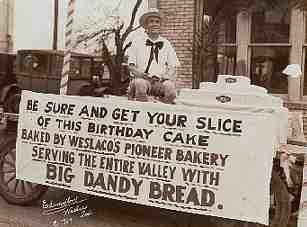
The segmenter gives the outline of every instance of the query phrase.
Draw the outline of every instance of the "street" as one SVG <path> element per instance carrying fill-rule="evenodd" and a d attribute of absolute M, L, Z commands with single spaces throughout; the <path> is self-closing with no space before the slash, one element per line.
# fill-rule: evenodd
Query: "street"
<path fill-rule="evenodd" d="M 99 197 L 95 197 L 69 191 L 54 188 L 50 188 L 40 201 L 26 207 L 10 205 L 0 197 L 0 227 L 35 227 L 39 226 L 46 227 L 60 227 L 64 226 L 75 227 L 98 227 L 96 226 L 111 227 L 131 226 L 135 227 L 148 226 L 173 227 L 178 226 L 182 227 L 189 226 L 204 226 L 205 223 L 212 226 L 209 222 L 210 218 L 202 216 L 186 214 L 167 210 L 131 204 L 114 200 L 107 199 Z M 82 215 L 82 211 L 70 210 L 69 214 L 65 211 L 57 213 L 45 212 L 49 209 L 42 208 L 43 201 L 47 204 L 64 202 L 68 197 L 71 199 L 78 197 L 78 201 L 83 201 L 79 207 L 86 205 L 86 212 Z"/>
<path fill-rule="evenodd" d="M 163 227 L 237 227 L 241 226 L 256 227 L 261 226 L 252 224 L 245 226 L 242 222 L 212 217 L 189 214 L 139 205 L 98 197 L 88 195 L 55 188 L 49 188 L 46 194 L 38 201 L 30 206 L 25 207 L 21 206 L 10 205 L 0 197 L 0 227 L 78 227 L 121 227 L 125 226 L 130 227 L 152 227 L 156 226 Z M 47 204 L 55 206 L 56 203 L 63 203 L 67 202 L 67 197 L 74 201 L 75 197 L 79 202 L 79 208 L 76 208 L 56 213 L 50 212 L 57 209 L 47 209 Z M 289 227 L 295 227 L 295 221 L 291 219 Z M 82 207 L 86 207 L 85 212 L 82 212 Z M 70 207 L 74 207 L 72 204 Z"/>

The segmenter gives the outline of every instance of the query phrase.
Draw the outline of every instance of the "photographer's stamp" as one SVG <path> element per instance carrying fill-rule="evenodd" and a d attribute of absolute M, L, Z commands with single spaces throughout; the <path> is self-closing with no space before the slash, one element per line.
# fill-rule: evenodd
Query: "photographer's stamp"
<path fill-rule="evenodd" d="M 51 224 L 52 227 L 56 227 L 73 224 L 77 219 L 89 217 L 93 215 L 94 213 L 93 209 L 88 205 L 89 198 L 82 198 L 78 195 L 72 196 L 70 195 L 60 200 L 41 200 L 42 215 L 47 216 L 52 219 Z"/>

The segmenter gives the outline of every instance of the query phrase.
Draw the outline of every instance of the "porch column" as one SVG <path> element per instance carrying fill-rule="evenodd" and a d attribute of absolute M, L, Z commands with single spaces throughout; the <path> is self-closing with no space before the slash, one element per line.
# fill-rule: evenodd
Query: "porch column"
<path fill-rule="evenodd" d="M 14 0 L 3 0 L 1 1 L 0 2 L 0 51 L 8 52 L 12 50 L 13 43 L 13 31 L 14 5 Z"/>
<path fill-rule="evenodd" d="M 305 23 L 305 16 L 304 12 L 298 9 L 292 9 L 291 14 L 291 21 L 295 21 L 295 24 L 291 22 L 290 31 L 290 41 L 292 48 L 291 46 L 290 57 L 290 64 L 298 64 L 303 68 L 304 64 L 303 59 L 303 46 L 305 42 L 305 32 L 306 28 Z M 301 97 L 303 93 L 303 86 L 300 85 L 304 84 L 304 77 L 302 74 L 301 80 L 298 81 L 294 80 L 289 80 L 288 87 L 288 94 L 291 93 L 291 98 L 294 100 L 300 100 Z M 300 91 L 301 92 L 296 92 L 296 91 Z"/>
<path fill-rule="evenodd" d="M 236 34 L 237 44 L 237 66 L 236 75 L 241 76 L 249 76 L 249 57 L 248 46 L 250 41 L 251 33 L 251 22 L 250 24 L 251 17 L 250 15 L 247 11 L 243 10 L 237 14 L 237 30 Z"/>

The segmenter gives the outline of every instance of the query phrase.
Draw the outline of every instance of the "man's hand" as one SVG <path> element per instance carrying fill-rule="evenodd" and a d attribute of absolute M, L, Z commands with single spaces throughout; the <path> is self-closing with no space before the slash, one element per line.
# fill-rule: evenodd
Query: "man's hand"
<path fill-rule="evenodd" d="M 152 81 L 160 81 L 160 76 L 156 75 L 152 75 L 152 74 L 145 73 L 140 70 L 134 65 L 128 65 L 128 68 L 131 73 L 137 78 L 141 78 L 148 79 Z"/>
<path fill-rule="evenodd" d="M 168 79 L 173 80 L 175 78 L 176 74 L 176 68 L 171 66 L 168 66 L 167 71 L 164 77 L 162 78 L 164 79 Z"/>
<path fill-rule="evenodd" d="M 151 81 L 156 82 L 160 81 L 160 77 L 159 77 L 155 75 L 151 75 L 147 76 L 149 77 Z"/>
<path fill-rule="evenodd" d="M 148 75 L 138 69 L 135 65 L 129 65 L 128 68 L 131 73 L 137 78 L 143 78 L 147 76 Z"/>

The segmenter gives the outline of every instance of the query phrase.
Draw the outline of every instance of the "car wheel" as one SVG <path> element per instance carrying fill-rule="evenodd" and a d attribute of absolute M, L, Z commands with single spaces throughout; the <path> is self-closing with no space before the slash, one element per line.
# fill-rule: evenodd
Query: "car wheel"
<path fill-rule="evenodd" d="M 21 98 L 21 94 L 19 93 L 13 93 L 8 95 L 4 102 L 4 112 L 13 113 L 19 113 L 19 106 Z"/>
<path fill-rule="evenodd" d="M 48 187 L 41 185 L 17 179 L 16 178 L 16 167 L 15 163 L 16 159 L 16 139 L 15 135 L 13 136 L 9 136 L 5 143 L 1 145 L 0 162 L 0 193 L 5 200 L 10 204 L 23 205 L 28 205 L 37 200 L 46 192 Z"/>
<path fill-rule="evenodd" d="M 291 206 L 289 193 L 286 185 L 281 178 L 278 173 L 278 172 L 273 170 L 272 172 L 271 187 L 271 197 L 272 203 L 270 207 L 270 227 L 287 227 L 290 218 L 291 212 Z"/>

